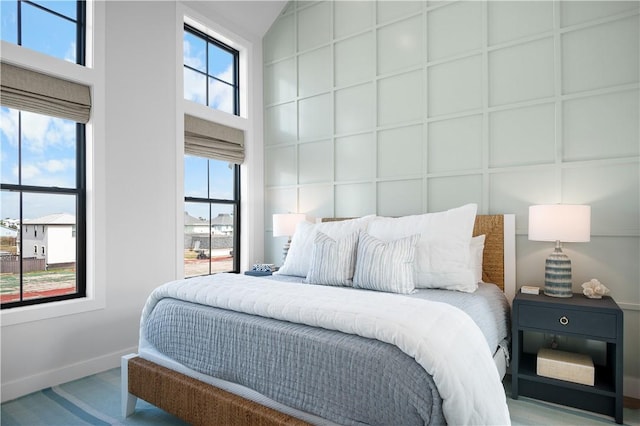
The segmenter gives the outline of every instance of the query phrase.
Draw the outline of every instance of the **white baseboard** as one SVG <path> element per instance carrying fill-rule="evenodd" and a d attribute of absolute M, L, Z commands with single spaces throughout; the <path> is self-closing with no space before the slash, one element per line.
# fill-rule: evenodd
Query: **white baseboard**
<path fill-rule="evenodd" d="M 122 356 L 137 351 L 137 347 L 132 347 L 81 362 L 62 367 L 58 369 L 46 371 L 2 384 L 1 389 L 1 402 L 6 402 L 37 391 L 101 372 L 120 366 L 120 360 Z"/>

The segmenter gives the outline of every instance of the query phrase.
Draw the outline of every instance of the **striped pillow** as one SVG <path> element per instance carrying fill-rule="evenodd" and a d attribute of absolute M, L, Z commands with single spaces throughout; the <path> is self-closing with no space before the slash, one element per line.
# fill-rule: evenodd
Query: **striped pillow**
<path fill-rule="evenodd" d="M 397 293 L 410 293 L 414 291 L 414 262 L 416 246 L 420 238 L 420 233 L 404 238 L 387 242 L 377 239 L 362 231 L 358 242 L 356 268 L 353 281 L 354 287 L 373 290 Z"/>
<path fill-rule="evenodd" d="M 358 241 L 358 232 L 353 233 L 348 236 L 338 240 L 334 240 L 322 232 L 318 231 L 315 237 L 313 245 L 309 272 L 306 279 L 306 283 L 336 286 L 351 286 L 353 277 L 355 264 L 356 248 Z"/>

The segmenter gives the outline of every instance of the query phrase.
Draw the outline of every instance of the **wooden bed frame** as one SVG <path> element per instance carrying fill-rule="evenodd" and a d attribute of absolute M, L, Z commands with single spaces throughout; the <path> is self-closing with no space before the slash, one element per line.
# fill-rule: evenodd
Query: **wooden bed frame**
<path fill-rule="evenodd" d="M 122 413 L 125 418 L 134 412 L 138 397 L 194 425 L 264 426 L 281 425 L 307 425 L 308 423 L 289 415 L 226 391 L 139 357 L 135 353 L 121 358 L 121 373 Z M 483 281 L 494 283 L 502 289 L 510 303 L 515 295 L 515 215 L 477 215 L 473 235 L 485 235 L 485 246 L 483 256 Z"/>

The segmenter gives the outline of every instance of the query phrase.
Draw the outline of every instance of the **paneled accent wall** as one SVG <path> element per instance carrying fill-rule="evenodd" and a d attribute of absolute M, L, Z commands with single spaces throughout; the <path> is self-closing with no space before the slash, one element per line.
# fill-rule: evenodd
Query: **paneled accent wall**
<path fill-rule="evenodd" d="M 583 203 L 592 205 L 592 242 L 565 246 L 574 263 L 575 291 L 585 281 L 596 276 L 613 290 L 613 294 L 627 311 L 628 350 L 638 358 L 640 283 L 640 208 L 639 3 L 634 1 L 491 1 L 425 2 L 375 1 L 293 2 L 287 6 L 264 38 L 265 138 L 265 259 L 276 263 L 284 240 L 271 238 L 270 227 L 272 213 L 298 212 L 313 216 L 403 215 L 437 211 L 475 201 L 483 213 L 513 213 L 517 214 L 518 284 L 541 284 L 544 260 L 553 245 L 526 240 L 528 206 L 543 203 Z M 626 370 L 636 377 L 636 386 L 640 387 L 638 366 Z"/>

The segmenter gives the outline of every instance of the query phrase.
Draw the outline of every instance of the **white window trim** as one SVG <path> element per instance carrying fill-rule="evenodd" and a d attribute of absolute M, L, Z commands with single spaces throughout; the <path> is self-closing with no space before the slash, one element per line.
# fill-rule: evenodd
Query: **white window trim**
<path fill-rule="evenodd" d="M 86 199 L 87 208 L 86 253 L 86 297 L 81 298 L 6 309 L 0 311 L 0 321 L 1 327 L 104 309 L 106 305 L 106 258 L 103 247 L 95 242 L 106 240 L 105 193 L 105 101 L 105 2 L 90 0 L 87 3 L 87 49 L 86 66 L 81 66 L 52 57 L 11 43 L 1 42 L 2 60 L 10 63 L 30 69 L 91 86 L 92 109 L 90 122 L 86 125 L 87 182 Z"/>

